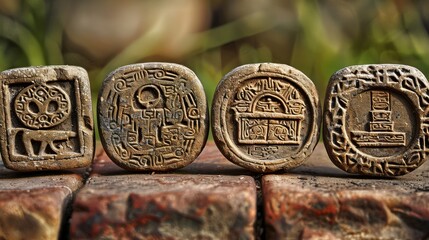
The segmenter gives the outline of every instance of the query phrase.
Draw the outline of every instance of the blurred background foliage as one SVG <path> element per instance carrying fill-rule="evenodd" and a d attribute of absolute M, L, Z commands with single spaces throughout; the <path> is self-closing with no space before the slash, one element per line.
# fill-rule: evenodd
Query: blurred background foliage
<path fill-rule="evenodd" d="M 89 73 L 93 94 L 94 104 L 102 81 L 108 73 L 120 66 L 139 62 L 158 61 L 176 62 L 188 66 L 198 75 L 204 86 L 210 104 L 217 84 L 224 74 L 242 64 L 258 62 L 272 62 L 288 64 L 304 72 L 316 85 L 323 100 L 328 79 L 335 71 L 349 65 L 373 63 L 400 63 L 415 66 L 429 77 L 429 1 L 406 1 L 402 0 L 388 1 L 363 0 L 359 1 L 329 0 L 325 1 L 245 0 L 100 0 L 0 0 L 0 70 L 31 65 L 44 65 L 65 64 L 83 66 Z"/>

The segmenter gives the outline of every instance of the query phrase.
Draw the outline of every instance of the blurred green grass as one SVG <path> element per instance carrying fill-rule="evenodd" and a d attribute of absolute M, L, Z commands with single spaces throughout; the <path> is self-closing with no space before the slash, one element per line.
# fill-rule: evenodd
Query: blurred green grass
<path fill-rule="evenodd" d="M 202 81 L 210 105 L 217 84 L 224 74 L 242 64 L 258 62 L 272 62 L 288 64 L 300 70 L 315 82 L 323 102 L 327 80 L 335 71 L 349 65 L 376 63 L 401 63 L 419 68 L 427 76 L 429 72 L 429 1 L 342 1 L 338 0 L 318 1 L 245 0 L 241 1 L 213 0 L 144 1 L 58 0 L 38 0 L 26 1 L 0 0 L 0 70 L 33 65 L 69 64 L 82 66 L 88 70 L 91 81 L 93 102 L 95 107 L 99 88 L 105 76 L 119 66 L 140 62 L 165 61 L 183 64 L 192 69 Z M 121 16 L 120 8 L 124 8 Z"/>

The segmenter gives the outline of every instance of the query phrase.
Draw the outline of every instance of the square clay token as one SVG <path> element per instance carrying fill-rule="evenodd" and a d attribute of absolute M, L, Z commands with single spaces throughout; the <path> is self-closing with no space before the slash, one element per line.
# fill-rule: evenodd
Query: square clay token
<path fill-rule="evenodd" d="M 394 64 L 376 64 L 372 65 L 364 65 L 352 66 L 341 69 L 331 77 L 326 94 L 324 113 L 324 132 L 323 136 L 326 149 L 333 163 L 346 172 L 374 176 L 397 176 L 409 173 L 424 163 L 428 156 L 429 152 L 429 84 L 424 75 L 414 67 Z"/>
<path fill-rule="evenodd" d="M 91 163 L 94 151 L 94 143 L 91 95 L 87 72 L 83 68 L 72 66 L 45 66 L 41 67 L 30 67 L 7 70 L 0 73 L 0 99 L 3 106 L 0 110 L 0 137 L 1 157 L 6 167 L 18 171 L 57 170 L 84 167 Z"/>

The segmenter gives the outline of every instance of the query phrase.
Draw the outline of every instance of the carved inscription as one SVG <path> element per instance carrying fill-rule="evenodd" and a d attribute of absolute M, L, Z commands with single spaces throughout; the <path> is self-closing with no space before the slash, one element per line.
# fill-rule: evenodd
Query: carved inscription
<path fill-rule="evenodd" d="M 287 83 L 269 78 L 267 79 L 261 79 L 257 81 L 249 81 L 244 83 L 239 89 L 236 96 L 236 100 L 232 107 L 235 112 L 236 119 L 238 126 L 238 142 L 242 144 L 300 144 L 301 127 L 305 111 L 305 104 L 296 88 Z"/>
<path fill-rule="evenodd" d="M 311 80 L 298 70 L 287 65 L 271 63 L 260 63 L 240 66 L 230 72 L 220 81 L 213 99 L 212 131 L 214 139 L 220 151 L 231 161 L 236 164 L 256 172 L 270 172 L 289 169 L 299 166 L 312 152 L 318 140 L 321 116 L 318 95 L 315 87 Z"/>
<path fill-rule="evenodd" d="M 205 123 L 201 120 L 205 112 L 201 112 L 205 103 L 198 99 L 192 87 L 193 83 L 175 71 L 149 67 L 144 69 L 129 69 L 116 78 L 111 80 L 110 87 L 106 88 L 107 96 L 106 101 L 108 108 L 102 114 L 102 120 L 108 129 L 102 132 L 103 137 L 108 138 L 111 143 L 108 147 L 112 149 L 120 162 L 128 168 L 143 169 L 152 169 L 163 170 L 169 166 L 179 165 L 189 161 L 194 152 L 200 150 L 201 134 L 204 135 Z M 196 140 L 199 146 L 195 149 Z"/>
<path fill-rule="evenodd" d="M 369 124 L 370 127 L 369 132 L 363 131 L 352 131 L 352 139 L 358 146 L 365 147 L 391 147 L 406 146 L 405 132 L 394 132 L 394 123 L 391 118 L 391 110 L 390 93 L 385 91 L 375 91 L 371 91 L 371 112 L 370 112 L 372 121 Z"/>
<path fill-rule="evenodd" d="M 71 107 L 69 96 L 61 88 L 44 84 L 33 84 L 21 91 L 16 98 L 14 110 L 22 123 L 28 127 L 37 129 L 55 126 L 61 123 L 70 115 Z"/>
<path fill-rule="evenodd" d="M 263 158 L 268 158 L 272 155 L 278 152 L 279 148 L 276 146 L 251 146 L 249 147 L 248 148 L 248 154 L 253 156 L 257 156 Z"/>
<path fill-rule="evenodd" d="M 88 166 L 92 161 L 94 148 L 92 109 L 88 75 L 85 70 L 81 67 L 56 65 L 58 66 L 46 66 L 19 68 L 7 70 L 0 73 L 0 100 L 2 104 L 0 111 L 0 134 L 4 137 L 0 139 L 1 156 L 5 167 L 19 171 L 32 171 L 59 170 L 84 167 Z"/>
<path fill-rule="evenodd" d="M 24 88 L 18 93 L 13 102 L 13 112 L 24 126 L 15 126 L 9 130 L 11 136 L 11 140 L 9 144 L 12 154 L 11 160 L 25 160 L 27 156 L 35 160 L 40 160 L 52 158 L 59 159 L 79 155 L 75 150 L 76 138 L 78 134 L 72 130 L 59 130 L 58 126 L 70 118 L 71 110 L 71 101 L 68 93 L 60 87 L 49 83 L 37 82 Z M 14 88 L 12 84 L 11 88 Z"/>
<path fill-rule="evenodd" d="M 425 77 L 415 68 L 403 65 L 365 65 L 345 68 L 337 73 L 331 78 L 325 105 L 325 126 L 324 141 L 332 161 L 339 167 L 347 172 L 371 175 L 394 176 L 405 174 L 415 169 L 423 163 L 427 157 L 429 144 L 429 85 Z M 364 130 L 355 130 L 359 123 L 354 120 L 361 118 L 359 109 L 368 107 L 369 115 Z M 365 93 L 370 93 L 368 104 L 358 105 L 359 101 L 366 101 Z M 396 96 L 396 105 L 393 105 L 393 96 Z M 357 115 L 351 116 L 347 114 L 357 112 Z"/>

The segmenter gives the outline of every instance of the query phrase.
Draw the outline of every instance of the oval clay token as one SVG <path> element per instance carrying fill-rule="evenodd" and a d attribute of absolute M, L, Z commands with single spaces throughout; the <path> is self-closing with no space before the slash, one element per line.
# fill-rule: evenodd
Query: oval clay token
<path fill-rule="evenodd" d="M 347 67 L 336 72 L 331 78 L 327 89 L 324 112 L 324 144 L 332 162 L 341 169 L 347 172 L 373 176 L 399 176 L 413 171 L 423 163 L 427 157 L 429 143 L 428 139 L 429 133 L 429 85 L 423 74 L 416 68 L 404 65 L 388 64 L 381 64 L 377 65 L 364 65 Z"/>
<path fill-rule="evenodd" d="M 213 101 L 212 112 L 212 126 L 214 139 L 218 147 L 227 159 L 240 166 L 256 172 L 270 172 L 298 167 L 311 154 L 318 141 L 321 116 L 320 106 L 317 92 L 313 82 L 298 70 L 287 65 L 270 63 L 254 64 L 244 65 L 233 70 L 224 77 L 218 85 Z"/>
<path fill-rule="evenodd" d="M 202 86 L 196 75 L 189 69 L 181 65 L 169 63 L 143 63 L 121 67 L 110 74 L 104 81 L 99 95 L 98 106 L 98 122 L 101 140 L 107 154 L 120 167 L 131 170 L 156 171 L 164 171 L 184 167 L 193 161 L 199 154 L 205 145 L 208 133 L 208 112 L 205 94 Z"/>

